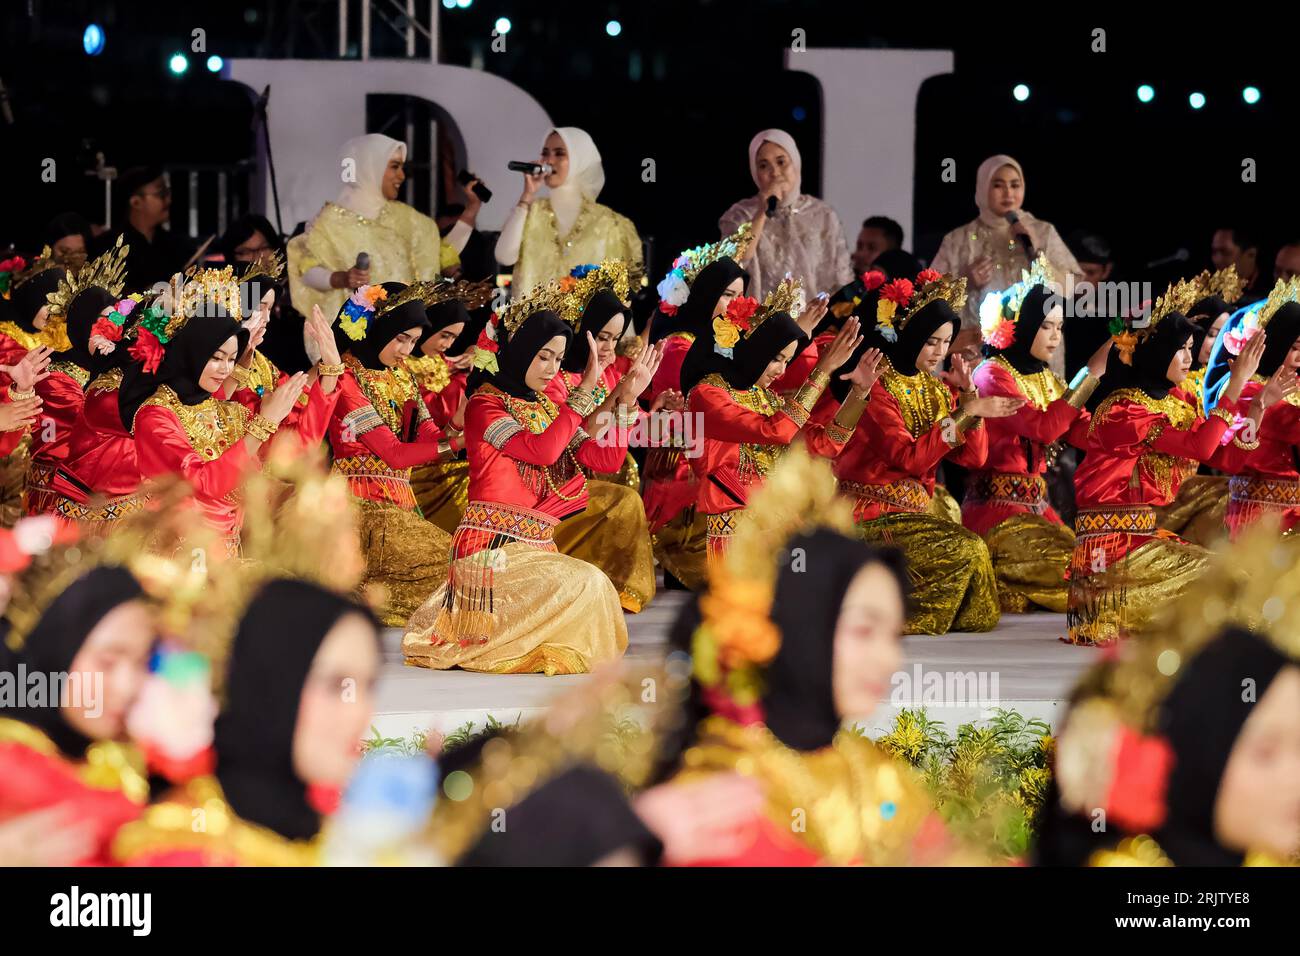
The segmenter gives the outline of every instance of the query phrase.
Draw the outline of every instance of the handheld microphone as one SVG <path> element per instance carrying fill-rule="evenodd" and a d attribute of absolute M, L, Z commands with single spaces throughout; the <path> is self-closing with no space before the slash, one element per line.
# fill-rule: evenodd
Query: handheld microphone
<path fill-rule="evenodd" d="M 493 195 L 490 189 L 466 170 L 462 169 L 458 174 L 458 183 L 468 186 L 473 181 L 472 190 L 482 203 L 486 203 L 490 201 Z"/>
<path fill-rule="evenodd" d="M 766 207 L 766 215 L 770 217 L 775 214 L 778 203 L 776 195 L 772 195 L 767 198 Z"/>
<path fill-rule="evenodd" d="M 1180 262 L 1186 262 L 1189 258 L 1189 251 L 1185 248 L 1180 248 L 1173 253 L 1149 262 L 1145 265 L 1147 270 Z"/>
<path fill-rule="evenodd" d="M 360 271 L 369 271 L 370 265 L 370 255 L 365 251 L 358 253 L 353 269 Z"/>
<path fill-rule="evenodd" d="M 1020 232 L 1015 234 L 1028 258 L 1032 262 L 1036 255 L 1031 239 L 1025 232 Z M 1004 217 L 1009 224 L 1013 226 L 1019 223 L 1019 214 L 1013 210 L 1007 212 Z"/>
<path fill-rule="evenodd" d="M 512 171 L 521 172 L 532 175 L 549 175 L 555 170 L 550 164 L 531 162 L 533 161 L 508 161 L 507 168 Z"/>

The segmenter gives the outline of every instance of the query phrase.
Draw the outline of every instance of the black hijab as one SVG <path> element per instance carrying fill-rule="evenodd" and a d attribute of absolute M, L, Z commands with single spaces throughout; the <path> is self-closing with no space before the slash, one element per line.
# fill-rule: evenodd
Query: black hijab
<path fill-rule="evenodd" d="M 655 865 L 663 852 L 662 843 L 636 815 L 616 778 L 585 762 L 562 771 L 508 809 L 509 826 L 498 832 L 490 828 L 457 861 L 457 866 L 590 866 L 622 848 L 634 850 L 643 865 Z"/>
<path fill-rule="evenodd" d="M 742 339 L 735 345 L 732 359 L 725 362 L 721 374 L 733 388 L 741 390 L 752 388 L 762 376 L 771 362 L 791 343 L 807 343 L 807 337 L 792 317 L 786 312 L 777 312 L 770 316 L 747 337 Z M 711 342 L 713 336 L 710 330 L 709 337 Z"/>
<path fill-rule="evenodd" d="M 48 304 L 47 300 L 48 294 L 56 291 L 60 282 L 66 275 L 66 271 L 60 267 L 52 267 L 42 271 L 13 290 L 8 300 L 0 299 L 0 321 L 11 321 L 20 328 L 29 333 L 34 334 L 38 332 L 34 324 L 35 317 L 42 307 Z"/>
<path fill-rule="evenodd" d="M 18 665 L 24 665 L 28 673 L 54 674 L 70 672 L 75 658 L 90 633 L 114 609 L 141 596 L 144 591 L 132 573 L 118 566 L 99 566 L 81 576 L 55 598 L 27 637 L 21 650 L 15 652 L 0 638 L 0 669 L 16 674 Z M 0 707 L 0 715 L 38 728 L 51 738 L 62 754 L 71 759 L 81 759 L 93 741 L 66 723 L 61 708 L 54 701 L 49 707 Z M 7 636 L 8 622 L 3 622 L 2 628 Z"/>
<path fill-rule="evenodd" d="M 587 341 L 587 333 L 595 339 L 616 314 L 623 313 L 623 321 L 618 334 L 620 339 L 627 328 L 628 320 L 631 310 L 623 304 L 613 292 L 607 289 L 602 289 L 595 293 L 584 310 L 577 332 L 567 350 L 562 365 L 564 371 L 581 372 L 585 369 L 590 353 L 590 347 Z"/>
<path fill-rule="evenodd" d="M 170 386 L 184 405 L 194 406 L 214 396 L 200 386 L 199 380 L 207 363 L 222 344 L 233 336 L 237 342 L 237 354 L 241 355 L 249 340 L 249 332 L 221 308 L 219 314 L 211 316 L 197 316 L 188 320 L 165 347 L 165 354 L 156 372 L 146 374 L 141 363 L 135 362 L 126 368 L 119 391 L 119 414 L 127 431 L 133 431 L 133 420 L 140 406 L 163 385 Z"/>
<path fill-rule="evenodd" d="M 416 298 L 381 314 L 377 312 L 369 317 L 364 337 L 357 342 L 343 332 L 341 318 L 348 299 L 339 309 L 334 326 L 335 339 L 340 353 L 349 352 L 367 369 L 381 370 L 386 367 L 380 360 L 379 355 L 396 337 L 407 330 L 418 328 L 423 332 L 429 325 L 423 300 Z M 382 283 L 390 298 L 407 288 L 405 284 L 397 282 Z M 383 301 L 377 304 L 382 307 Z"/>
<path fill-rule="evenodd" d="M 75 364 L 93 376 L 109 366 L 108 356 L 92 355 L 89 350 L 89 342 L 94 326 L 104 308 L 116 304 L 117 298 L 107 290 L 95 285 L 79 293 L 68 306 L 66 318 L 66 329 L 71 348 L 51 355 L 52 361 Z"/>
<path fill-rule="evenodd" d="M 458 323 L 464 323 L 467 328 L 471 318 L 464 304 L 460 299 L 453 298 L 432 304 L 426 308 L 425 313 L 428 325 L 420 339 L 416 350 L 418 354 L 422 355 L 420 348 L 436 333 Z"/>
<path fill-rule="evenodd" d="M 983 353 L 988 357 L 1000 356 L 1010 363 L 1014 369 L 1022 374 L 1035 374 L 1047 367 L 1047 363 L 1032 356 L 1031 349 L 1051 304 L 1052 293 L 1042 285 L 1034 285 L 1026 294 L 1015 327 L 1014 341 L 1006 349 L 997 349 L 986 344 Z"/>
<path fill-rule="evenodd" d="M 378 630 L 367 610 L 349 599 L 301 580 L 279 579 L 265 585 L 244 613 L 232 646 L 226 681 L 226 698 L 215 724 L 216 776 L 232 808 L 242 818 L 272 830 L 289 840 L 312 839 L 320 830 L 321 816 L 308 802 L 308 786 L 293 770 L 293 742 L 304 685 L 315 657 L 329 631 L 347 614 L 360 614 L 373 624 L 378 645 Z"/>
<path fill-rule="evenodd" d="M 1267 339 L 1256 374 L 1269 378 L 1281 367 L 1290 351 L 1300 336 L 1300 302 L 1287 302 L 1277 309 L 1265 328 Z"/>
<path fill-rule="evenodd" d="M 1202 368 L 1199 356 L 1206 337 L 1219 315 L 1232 312 L 1232 308 L 1218 295 L 1205 296 L 1196 302 L 1186 315 L 1193 324 L 1192 371 Z"/>
<path fill-rule="evenodd" d="M 936 298 L 906 318 L 906 322 L 899 329 L 900 321 L 896 318 L 894 323 L 897 331 L 897 340 L 892 343 L 881 340 L 875 343 L 877 347 L 882 347 L 892 366 L 900 375 L 909 376 L 917 374 L 917 359 L 927 340 L 946 324 L 952 324 L 954 333 L 960 326 L 959 318 L 946 300 Z"/>
<path fill-rule="evenodd" d="M 1138 388 L 1154 399 L 1162 399 L 1173 386 L 1167 376 L 1169 364 L 1193 334 L 1193 324 L 1180 313 L 1173 312 L 1161 319 L 1149 336 L 1135 347 L 1131 357 L 1132 365 L 1123 363 L 1119 349 L 1112 349 L 1108 356 L 1106 372 L 1098 389 L 1098 402 L 1120 388 Z"/>
<path fill-rule="evenodd" d="M 783 565 L 778 575 L 770 618 L 783 634 L 779 650 L 767 668 L 762 703 L 767 727 L 789 748 L 808 752 L 828 746 L 842 723 L 834 703 L 833 667 L 835 631 L 844 599 L 854 575 L 870 564 L 880 563 L 893 573 L 905 598 L 905 576 L 902 554 L 892 549 L 881 549 L 825 529 L 794 537 L 789 543 L 791 553 L 798 548 L 807 561 L 798 571 L 790 561 Z"/>
<path fill-rule="evenodd" d="M 543 310 L 530 314 L 497 353 L 498 372 L 492 373 L 476 368 L 468 380 L 467 392 L 471 394 L 479 385 L 488 382 L 512 396 L 527 401 L 537 401 L 537 394 L 525 384 L 526 373 L 540 350 L 554 337 L 561 336 L 566 340 L 566 349 L 572 345 L 573 329 L 553 311 Z"/>
<path fill-rule="evenodd" d="M 1174 765 L 1167 785 L 1165 822 L 1153 836 L 1176 866 L 1240 866 L 1245 854 L 1222 847 L 1214 836 L 1214 808 L 1223 774 L 1235 742 L 1256 703 L 1243 700 L 1243 682 L 1247 677 L 1255 682 L 1255 701 L 1261 699 L 1281 670 L 1291 661 L 1266 640 L 1243 629 L 1230 628 L 1193 657 L 1161 706 L 1157 728 L 1173 749 Z"/>
<path fill-rule="evenodd" d="M 700 271 L 691 287 L 690 297 L 677 313 L 675 325 L 669 331 L 690 332 L 696 336 L 684 359 L 681 374 L 682 395 L 687 395 L 692 387 L 707 375 L 722 372 L 729 360 L 715 352 L 712 328 L 713 312 L 723 292 L 738 277 L 746 290 L 750 275 L 729 257 L 722 257 Z"/>

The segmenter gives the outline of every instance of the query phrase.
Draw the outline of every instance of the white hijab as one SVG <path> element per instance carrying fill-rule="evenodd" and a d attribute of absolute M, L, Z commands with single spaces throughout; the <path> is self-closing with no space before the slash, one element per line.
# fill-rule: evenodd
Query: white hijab
<path fill-rule="evenodd" d="M 340 155 L 340 176 L 354 174 L 355 181 L 345 181 L 334 203 L 368 219 L 377 218 L 387 200 L 382 191 L 383 176 L 388 164 L 395 157 L 405 161 L 407 148 L 403 142 L 381 134 L 367 134 L 350 139 L 343 145 Z"/>
<path fill-rule="evenodd" d="M 550 200 L 562 235 L 567 234 L 576 219 L 584 199 L 594 202 L 603 188 L 605 177 L 600 154 L 590 135 L 583 130 L 575 127 L 558 127 L 553 130 L 563 140 L 569 159 L 568 173 L 564 183 L 550 190 Z"/>
<path fill-rule="evenodd" d="M 1024 176 L 1022 167 L 1014 158 L 1004 154 L 997 154 L 984 160 L 978 168 L 976 175 L 975 201 L 979 211 L 979 219 L 989 226 L 1008 226 L 1003 216 L 989 212 L 988 207 L 988 198 L 991 181 L 995 173 L 1004 166 L 1012 166 L 1019 174 L 1024 185 Z"/>
<path fill-rule="evenodd" d="M 793 177 L 786 177 L 791 180 L 792 187 L 782 201 L 782 205 L 791 205 L 801 193 L 801 176 L 802 162 L 800 152 L 793 138 L 785 131 L 778 129 L 766 129 L 755 135 L 751 140 L 749 146 L 749 166 L 755 185 L 759 185 L 757 170 L 757 154 L 764 142 L 770 142 L 780 147 L 789 155 L 793 169 Z"/>

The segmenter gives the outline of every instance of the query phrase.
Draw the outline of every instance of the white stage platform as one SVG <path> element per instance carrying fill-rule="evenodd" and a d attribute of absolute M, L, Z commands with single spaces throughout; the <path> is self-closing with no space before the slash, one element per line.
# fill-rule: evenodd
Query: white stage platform
<path fill-rule="evenodd" d="M 896 677 L 889 699 L 861 723 L 875 736 L 886 731 L 902 707 L 925 707 L 929 717 L 954 729 L 958 724 L 987 717 L 997 707 L 1017 710 L 1022 716 L 1043 718 L 1055 727 L 1076 678 L 1099 656 L 1099 650 L 1071 646 L 1059 640 L 1066 627 L 1063 614 L 1006 615 L 996 630 L 983 634 L 953 634 L 942 637 L 912 636 L 905 639 L 905 667 Z M 392 629 L 385 634 L 385 659 L 377 688 L 374 727 L 384 737 L 408 738 L 416 731 L 433 729 L 446 733 L 470 723 L 480 728 L 490 716 L 507 725 L 539 715 L 553 696 L 587 678 L 581 676 L 547 677 L 543 675 L 496 676 L 404 666 L 400 650 L 400 633 Z M 662 656 L 670 624 L 688 595 L 662 589 L 644 613 L 629 616 L 629 658 L 655 659 Z"/>

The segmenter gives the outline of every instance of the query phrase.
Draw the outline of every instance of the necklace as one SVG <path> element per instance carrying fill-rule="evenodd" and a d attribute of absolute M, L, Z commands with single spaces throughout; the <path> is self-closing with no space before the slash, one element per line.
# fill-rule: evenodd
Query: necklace
<path fill-rule="evenodd" d="M 547 466 L 540 466 L 515 459 L 515 463 L 522 481 L 539 499 L 543 497 L 542 486 L 564 501 L 578 500 L 587 490 L 587 477 L 581 470 L 573 453 L 573 441 L 554 464 Z M 541 434 L 558 418 L 559 410 L 552 400 L 542 392 L 537 392 L 538 400 L 528 401 L 510 395 L 492 385 L 483 385 L 482 391 L 500 396 L 508 413 L 531 434 Z M 559 485 L 568 481 L 574 474 L 583 474 L 582 487 L 571 497 L 560 492 Z"/>
<path fill-rule="evenodd" d="M 163 385 L 140 407 L 153 406 L 166 408 L 176 416 L 192 448 L 209 461 L 215 460 L 245 435 L 245 427 L 252 414 L 244 406 L 232 401 L 222 401 L 209 398 L 194 406 L 184 404 L 170 386 Z"/>
<path fill-rule="evenodd" d="M 952 397 L 946 386 L 937 378 L 928 372 L 920 371 L 910 376 L 904 376 L 891 367 L 886 369 L 879 381 L 897 402 L 905 425 L 914 439 L 933 428 L 935 423 L 952 412 Z"/>
<path fill-rule="evenodd" d="M 343 357 L 343 362 L 353 373 L 362 392 L 395 436 L 401 437 L 406 402 L 418 400 L 418 390 L 413 377 L 405 370 L 397 367 L 374 370 L 365 367 L 349 353 Z"/>
<path fill-rule="evenodd" d="M 998 355 L 990 359 L 1010 374 L 1020 390 L 1033 406 L 1041 411 L 1045 411 L 1050 404 L 1064 394 L 1065 388 L 1064 384 L 1048 367 L 1038 372 L 1026 374 L 1021 372 L 1002 356 Z"/>

